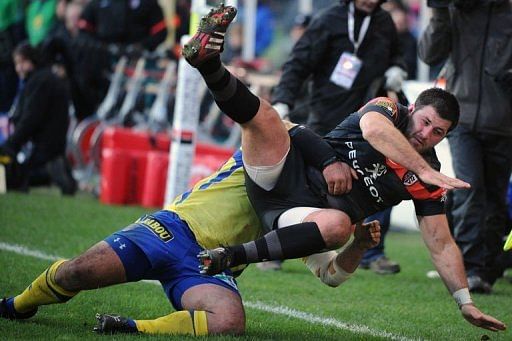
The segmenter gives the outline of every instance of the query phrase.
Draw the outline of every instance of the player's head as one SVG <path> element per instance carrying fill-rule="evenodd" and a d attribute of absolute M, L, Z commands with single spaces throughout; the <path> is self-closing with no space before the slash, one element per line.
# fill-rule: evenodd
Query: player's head
<path fill-rule="evenodd" d="M 342 0 L 346 3 L 353 1 L 356 9 L 363 12 L 370 14 L 371 13 L 376 9 L 384 2 L 387 0 Z"/>
<path fill-rule="evenodd" d="M 457 124 L 460 110 L 457 99 L 450 93 L 439 88 L 432 88 L 424 91 L 419 95 L 414 105 L 407 132 L 407 137 L 412 146 L 418 151 L 421 152 L 433 147 L 443 139 L 449 131 L 453 129 Z"/>
<path fill-rule="evenodd" d="M 422 91 L 415 102 L 415 111 L 422 107 L 430 105 L 434 108 L 440 117 L 449 121 L 452 123 L 449 129 L 449 131 L 453 130 L 456 126 L 458 122 L 460 113 L 460 109 L 458 101 L 454 95 L 449 92 L 444 90 L 440 88 L 432 88 Z"/>
<path fill-rule="evenodd" d="M 15 65 L 15 69 L 18 75 L 21 79 L 25 79 L 29 73 L 30 73 L 36 68 L 39 63 L 38 51 L 27 42 L 22 42 L 17 46 L 13 52 L 13 58 Z"/>

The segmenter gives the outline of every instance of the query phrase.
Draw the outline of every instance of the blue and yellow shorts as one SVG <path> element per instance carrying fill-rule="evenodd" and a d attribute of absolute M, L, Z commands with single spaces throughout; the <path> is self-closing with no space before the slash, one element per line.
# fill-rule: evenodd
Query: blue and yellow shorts
<path fill-rule="evenodd" d="M 127 281 L 132 282 L 147 279 L 160 281 L 165 292 L 175 309 L 182 310 L 181 297 L 186 290 L 194 286 L 202 284 L 215 284 L 229 289 L 239 294 L 236 282 L 229 270 L 215 276 L 203 275 L 199 273 L 199 262 L 197 255 L 202 249 L 186 223 L 175 213 L 171 211 L 162 210 L 151 214 L 142 216 L 134 223 L 104 239 L 114 250 L 120 258 L 126 271 Z"/>

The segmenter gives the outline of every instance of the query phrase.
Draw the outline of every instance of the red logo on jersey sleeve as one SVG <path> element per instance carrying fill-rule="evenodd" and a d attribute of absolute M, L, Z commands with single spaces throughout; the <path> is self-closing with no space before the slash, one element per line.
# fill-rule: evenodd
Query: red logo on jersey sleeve
<path fill-rule="evenodd" d="M 386 161 L 387 165 L 401 180 L 407 190 L 413 199 L 422 200 L 437 200 L 442 201 L 446 193 L 445 189 L 435 186 L 428 185 L 422 182 L 416 174 L 408 170 L 404 167 L 397 163 L 391 160 L 387 159 Z"/>

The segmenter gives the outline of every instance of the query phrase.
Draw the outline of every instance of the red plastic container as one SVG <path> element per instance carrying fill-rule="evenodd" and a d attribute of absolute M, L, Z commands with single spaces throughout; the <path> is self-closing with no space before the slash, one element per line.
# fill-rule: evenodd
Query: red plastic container
<path fill-rule="evenodd" d="M 166 188 L 169 149 L 171 139 L 169 134 L 160 133 L 151 135 L 147 132 L 118 127 L 108 127 L 104 132 L 102 144 L 101 180 L 100 201 L 109 204 L 139 204 L 145 207 L 162 207 Z M 201 143 L 197 143 L 196 152 L 191 172 L 191 179 L 189 185 L 193 186 L 197 181 L 209 175 L 221 166 L 233 154 L 233 149 Z"/>
<path fill-rule="evenodd" d="M 145 207 L 162 207 L 165 195 L 168 166 L 169 160 L 168 153 L 162 152 L 150 152 L 147 154 L 146 167 L 146 175 L 144 179 L 143 193 L 142 194 L 141 205 Z"/>

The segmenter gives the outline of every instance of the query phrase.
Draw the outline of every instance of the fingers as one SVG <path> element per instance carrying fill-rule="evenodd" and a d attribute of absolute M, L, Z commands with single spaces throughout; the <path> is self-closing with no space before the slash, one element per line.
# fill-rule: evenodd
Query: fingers
<path fill-rule="evenodd" d="M 348 172 L 347 170 L 346 184 L 346 188 L 344 193 L 347 193 L 351 191 L 352 189 L 352 178 L 351 169 L 350 167 Z"/>
<path fill-rule="evenodd" d="M 351 174 L 352 178 L 357 180 L 358 178 L 357 172 L 353 169 L 354 168 L 349 167 Z"/>
<path fill-rule="evenodd" d="M 445 188 L 449 190 L 454 189 L 468 189 L 472 186 L 470 184 L 466 182 L 456 178 L 452 178 L 439 173 L 443 177 L 440 180 L 444 182 L 444 186 L 441 187 Z"/>
<path fill-rule="evenodd" d="M 348 192 L 352 189 L 352 175 L 349 167 L 345 164 L 341 162 L 337 164 L 333 164 L 327 171 L 327 167 L 324 171 L 324 177 L 328 183 L 329 194 L 334 195 L 341 195 Z"/>
<path fill-rule="evenodd" d="M 464 316 L 470 323 L 474 325 L 488 330 L 495 331 L 505 330 L 506 326 L 504 323 L 489 315 L 487 315 L 481 312 L 474 306 L 463 306 L 462 311 Z"/>
<path fill-rule="evenodd" d="M 328 185 L 329 189 L 329 193 L 332 195 L 340 195 L 346 192 L 347 190 L 347 186 L 344 180 L 343 179 L 339 179 L 335 181 L 333 181 Z"/>
<path fill-rule="evenodd" d="M 470 184 L 459 179 L 452 179 L 455 180 L 455 183 L 451 184 L 456 188 L 463 189 L 467 189 L 471 188 L 471 186 Z"/>
<path fill-rule="evenodd" d="M 345 178 L 340 179 L 336 187 L 336 191 L 337 195 L 339 195 L 345 193 L 346 193 L 347 189 L 347 182 L 345 179 L 347 178 L 343 177 Z"/>
<path fill-rule="evenodd" d="M 333 195 L 337 195 L 335 193 L 335 182 L 333 181 L 329 182 L 328 183 L 328 190 L 329 194 Z"/>
<path fill-rule="evenodd" d="M 450 177 L 443 174 L 437 171 L 433 170 L 429 170 L 421 175 L 420 178 L 425 182 L 443 188 L 447 190 L 460 189 L 468 189 L 472 186 L 468 183 L 459 179 Z"/>
<path fill-rule="evenodd" d="M 490 330 L 497 331 L 506 329 L 506 325 L 502 322 L 489 315 L 483 315 L 480 319 L 481 324 L 480 327 Z"/>

